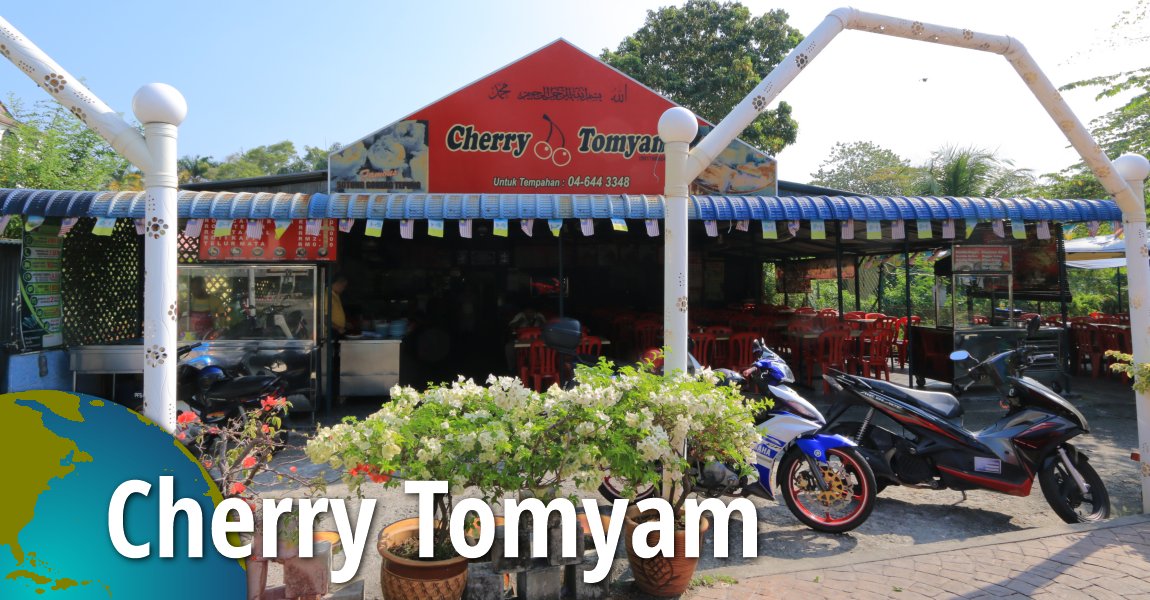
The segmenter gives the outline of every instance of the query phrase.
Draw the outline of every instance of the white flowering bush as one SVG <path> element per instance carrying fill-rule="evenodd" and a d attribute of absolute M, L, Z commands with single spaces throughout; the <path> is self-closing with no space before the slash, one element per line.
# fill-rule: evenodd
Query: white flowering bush
<path fill-rule="evenodd" d="M 611 425 L 596 443 L 601 456 L 600 464 L 625 485 L 624 493 L 633 494 L 638 488 L 661 484 L 666 474 L 674 484 L 674 490 L 665 490 L 678 511 L 690 494 L 695 476 L 695 462 L 721 461 L 743 474 L 752 473 L 753 447 L 761 437 L 755 428 L 754 414 L 770 405 L 768 401 L 752 401 L 743 397 L 738 388 L 721 384 L 718 375 L 707 368 L 694 375 L 676 373 L 668 377 L 653 372 L 650 364 L 616 369 L 609 362 L 601 361 L 597 366 L 577 366 L 576 375 L 581 384 L 571 393 L 591 398 L 611 398 L 606 412 Z"/>

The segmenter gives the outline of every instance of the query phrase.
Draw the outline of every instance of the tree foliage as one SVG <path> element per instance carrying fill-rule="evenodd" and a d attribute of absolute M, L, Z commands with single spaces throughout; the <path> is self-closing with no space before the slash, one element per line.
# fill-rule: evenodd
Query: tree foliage
<path fill-rule="evenodd" d="M 95 190 L 108 189 L 113 182 L 124 181 L 132 171 L 127 160 L 118 155 L 112 147 L 65 108 L 50 100 L 37 101 L 27 110 L 19 100 L 11 99 L 9 109 L 17 124 L 5 134 L 0 142 L 0 187 L 70 190 Z"/>
<path fill-rule="evenodd" d="M 274 144 L 261 146 L 229 155 L 223 162 L 216 162 L 210 157 L 186 156 L 181 159 L 181 181 L 195 181 L 197 176 L 204 180 L 221 180 L 276 175 L 326 169 L 328 154 L 340 148 L 337 143 L 326 149 L 305 145 L 303 154 L 298 154 L 294 143 L 286 140 Z M 189 179 L 183 179 L 185 170 Z"/>
<path fill-rule="evenodd" d="M 907 195 L 913 193 L 916 171 L 909 162 L 892 151 L 871 142 L 858 141 L 849 143 L 836 143 L 829 157 L 821 163 L 819 170 L 811 175 L 811 184 L 871 195 Z"/>
<path fill-rule="evenodd" d="M 918 194 L 940 196 L 980 196 L 1015 197 L 1034 187 L 1035 179 L 1030 170 L 1015 168 L 1012 161 L 998 158 L 993 152 L 973 147 L 946 146 L 934 152 L 922 170 L 917 187 Z"/>
<path fill-rule="evenodd" d="M 666 7 L 648 12 L 645 24 L 637 31 L 623 40 L 615 51 L 605 49 L 601 56 L 602 60 L 715 124 L 728 114 L 803 38 L 799 31 L 787 25 L 788 14 L 780 9 L 771 10 L 761 16 L 753 16 L 747 7 L 737 2 L 718 2 L 714 0 L 689 0 L 681 7 Z M 774 110 L 764 110 L 740 136 L 747 143 L 773 154 L 795 141 L 799 125 L 791 117 L 791 107 L 785 103 L 780 103 Z"/>

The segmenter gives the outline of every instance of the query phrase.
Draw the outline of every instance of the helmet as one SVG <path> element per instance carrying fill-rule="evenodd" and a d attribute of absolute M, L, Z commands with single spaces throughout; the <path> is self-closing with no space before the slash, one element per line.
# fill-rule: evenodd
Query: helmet
<path fill-rule="evenodd" d="M 201 391 L 206 391 L 214 384 L 225 379 L 226 375 L 220 367 L 214 366 L 208 366 L 202 369 L 198 377 L 198 384 Z"/>

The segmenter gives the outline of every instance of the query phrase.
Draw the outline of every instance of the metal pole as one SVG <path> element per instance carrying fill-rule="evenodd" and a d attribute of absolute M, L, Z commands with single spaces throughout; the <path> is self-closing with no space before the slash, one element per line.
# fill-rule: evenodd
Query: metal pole
<path fill-rule="evenodd" d="M 688 109 L 675 107 L 663 113 L 658 122 L 658 132 L 665 145 L 666 165 L 665 202 L 664 313 L 664 342 L 667 348 L 664 364 L 665 373 L 670 374 L 676 371 L 685 372 L 687 368 L 688 306 L 688 213 L 687 206 L 690 183 L 697 174 L 688 174 L 686 166 L 690 143 L 696 136 L 698 129 L 697 119 Z"/>
<path fill-rule="evenodd" d="M 855 297 L 854 310 L 859 312 L 861 304 L 860 293 L 861 295 L 860 280 L 860 257 L 856 255 L 853 260 L 855 278 L 854 276 L 854 291 Z"/>
<path fill-rule="evenodd" d="M 1142 206 L 1145 179 L 1150 175 L 1150 161 L 1140 155 L 1125 155 L 1114 160 L 1114 167 L 1127 185 L 1126 189 L 1137 201 L 1137 206 L 1131 206 L 1119 199 L 1119 204 L 1123 207 L 1127 269 L 1133 362 L 1137 365 L 1150 362 L 1150 316 L 1146 303 L 1150 289 L 1150 254 L 1147 247 L 1146 214 Z M 1137 428 L 1139 441 L 1140 467 L 1143 513 L 1150 512 L 1150 393 L 1135 390 Z"/>
<path fill-rule="evenodd" d="M 841 235 L 836 237 L 836 260 L 837 282 L 838 301 L 837 306 L 839 313 L 840 321 L 844 312 L 843 293 L 843 280 L 842 261 L 843 257 L 841 243 Z"/>
<path fill-rule="evenodd" d="M 144 415 L 170 432 L 176 427 L 177 363 L 177 271 L 178 259 L 177 184 L 177 128 L 186 116 L 187 106 L 181 94 L 171 86 L 156 83 L 144 86 L 135 95 L 132 102 L 134 114 L 144 125 L 146 143 L 151 156 L 151 168 L 144 176 L 146 191 L 144 261 L 145 267 L 144 334 L 145 361 L 143 374 L 144 384 Z"/>
<path fill-rule="evenodd" d="M 564 263 L 562 230 L 560 229 L 558 240 L 558 267 L 559 289 L 558 311 L 560 319 L 565 316 L 565 304 L 566 286 L 564 276 Z"/>

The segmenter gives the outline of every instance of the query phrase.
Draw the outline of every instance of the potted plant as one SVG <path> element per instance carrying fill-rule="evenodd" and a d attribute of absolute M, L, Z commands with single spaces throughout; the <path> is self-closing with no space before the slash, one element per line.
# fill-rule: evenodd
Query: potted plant
<path fill-rule="evenodd" d="M 679 372 L 666 377 L 654 372 L 652 364 L 616 369 L 609 363 L 601 361 L 597 366 L 577 368 L 580 385 L 571 392 L 588 397 L 611 397 L 609 432 L 598 441 L 604 465 L 624 482 L 623 487 L 631 493 L 648 486 L 670 482 L 670 489 L 662 489 L 664 498 L 670 501 L 676 518 L 675 556 L 640 559 L 632 549 L 630 541 L 637 524 L 657 517 L 657 512 L 640 513 L 635 505 L 629 509 L 624 529 L 629 563 L 639 591 L 658 596 L 676 596 L 686 591 L 697 564 L 697 558 L 685 558 L 684 504 L 691 493 L 698 465 L 713 461 L 721 462 L 744 474 L 751 473 L 752 447 L 762 436 L 755 430 L 753 417 L 761 403 L 747 402 L 736 387 L 719 384 L 719 377 L 709 369 L 690 376 Z M 648 545 L 658 542 L 658 532 L 648 534 Z M 700 528 L 700 536 L 706 527 L 704 522 Z"/>
<path fill-rule="evenodd" d="M 307 445 L 307 455 L 316 463 L 327 463 L 340 470 L 354 492 L 368 479 L 391 487 L 401 480 L 449 481 L 449 493 L 435 497 L 433 559 L 420 558 L 417 539 L 418 519 L 407 519 L 385 526 L 378 545 L 383 561 L 381 580 L 386 598 L 459 598 L 466 584 L 467 560 L 454 553 L 447 529 L 455 495 L 472 486 L 488 504 L 524 489 L 544 490 L 571 474 L 586 452 L 567 453 L 557 446 L 555 422 L 572 418 L 567 411 L 558 410 L 547 397 L 525 388 L 516 378 L 490 377 L 485 387 L 463 378 L 449 384 L 433 386 L 421 393 L 411 388 L 396 386 L 391 391 L 391 400 L 377 412 L 361 420 L 350 418 L 332 427 L 321 428 Z"/>
<path fill-rule="evenodd" d="M 279 483 L 288 478 L 314 494 L 322 491 L 325 482 L 319 478 L 308 482 L 299 476 L 296 466 L 279 467 L 271 461 L 275 454 L 286 446 L 286 433 L 281 424 L 290 406 L 284 398 L 269 396 L 262 400 L 260 406 L 246 412 L 244 418 L 217 425 L 204 425 L 193 411 L 182 412 L 178 417 L 176 437 L 192 451 L 225 498 L 244 498 L 257 514 L 256 524 L 263 522 L 258 516 L 261 505 L 258 491 L 266 484 Z M 245 562 L 248 579 L 248 598 L 259 599 L 266 588 L 268 552 L 264 552 L 262 532 L 257 529 L 251 537 L 253 553 Z M 298 515 L 291 514 L 280 517 L 275 559 L 291 559 L 297 556 L 299 546 Z M 299 562 L 305 568 L 291 570 L 309 583 L 295 587 L 316 594 L 327 593 L 330 575 L 327 565 L 317 561 Z"/>

